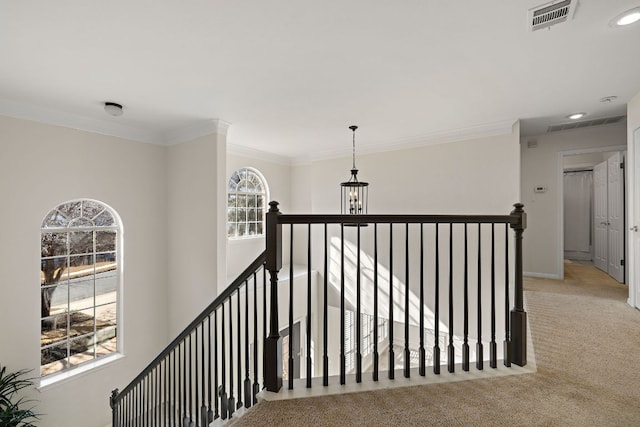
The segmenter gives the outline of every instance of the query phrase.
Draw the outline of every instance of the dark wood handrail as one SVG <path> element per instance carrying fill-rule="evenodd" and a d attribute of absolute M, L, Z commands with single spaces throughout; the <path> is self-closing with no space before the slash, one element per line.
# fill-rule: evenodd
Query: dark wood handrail
<path fill-rule="evenodd" d="M 111 407 L 117 404 L 121 397 L 127 394 L 157 366 L 160 362 L 166 358 L 183 339 L 190 335 L 195 328 L 206 318 L 219 307 L 250 278 L 252 277 L 254 272 L 264 265 L 266 257 L 266 251 L 264 251 L 220 294 L 215 298 L 213 302 L 206 307 L 183 331 L 133 380 L 122 390 L 111 396 Z"/>
<path fill-rule="evenodd" d="M 519 223 L 520 217 L 514 214 L 506 215 L 466 215 L 462 214 L 452 215 L 422 215 L 418 214 L 404 215 L 387 214 L 383 215 L 378 214 L 372 215 L 348 215 L 330 214 L 326 215 L 318 214 L 280 214 L 278 217 L 278 223 L 283 224 L 318 224 L 331 223 L 338 224 L 342 223 L 357 224 L 384 223 L 404 224 L 409 223 L 504 223 L 514 225 Z"/>

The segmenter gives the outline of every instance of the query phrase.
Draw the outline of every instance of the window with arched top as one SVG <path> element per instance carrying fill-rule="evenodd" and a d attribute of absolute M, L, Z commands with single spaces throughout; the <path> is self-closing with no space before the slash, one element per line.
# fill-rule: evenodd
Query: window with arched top
<path fill-rule="evenodd" d="M 268 196 L 268 191 L 266 181 L 262 175 L 256 170 L 251 168 L 241 168 L 234 172 L 229 180 L 227 190 L 228 197 L 227 208 L 227 233 L 228 237 L 233 239 L 238 238 L 253 237 L 264 236 L 265 208 Z"/>
<path fill-rule="evenodd" d="M 117 214 L 109 207 L 98 201 L 85 199 L 66 202 L 51 210 L 43 220 L 41 232 L 41 377 L 55 374 L 118 352 L 118 332 L 120 275 L 119 263 L 121 228 Z"/>

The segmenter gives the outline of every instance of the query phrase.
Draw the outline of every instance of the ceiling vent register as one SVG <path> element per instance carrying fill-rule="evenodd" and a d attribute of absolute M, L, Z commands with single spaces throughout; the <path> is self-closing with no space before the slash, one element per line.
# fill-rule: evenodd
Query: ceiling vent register
<path fill-rule="evenodd" d="M 613 117 L 603 118 L 577 122 L 575 122 L 557 125 L 549 126 L 547 130 L 548 133 L 553 132 L 587 127 L 619 123 L 623 121 L 627 117 L 623 116 L 617 116 Z"/>
<path fill-rule="evenodd" d="M 572 18 L 576 8 L 577 0 L 564 0 L 566 1 L 546 3 L 529 10 L 529 16 L 530 30 L 534 31 L 545 28 L 564 22 Z"/>

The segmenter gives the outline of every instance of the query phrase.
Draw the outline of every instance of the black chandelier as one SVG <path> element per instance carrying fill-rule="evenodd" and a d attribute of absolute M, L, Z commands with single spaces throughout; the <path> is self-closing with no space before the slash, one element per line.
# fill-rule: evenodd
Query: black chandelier
<path fill-rule="evenodd" d="M 357 177 L 358 170 L 355 164 L 355 132 L 358 127 L 356 126 L 350 126 L 349 129 L 351 129 L 353 133 L 353 165 L 351 171 L 351 176 L 349 180 L 340 184 L 341 188 L 341 213 L 355 215 L 367 214 L 368 202 L 368 183 L 366 182 L 359 181 Z"/>

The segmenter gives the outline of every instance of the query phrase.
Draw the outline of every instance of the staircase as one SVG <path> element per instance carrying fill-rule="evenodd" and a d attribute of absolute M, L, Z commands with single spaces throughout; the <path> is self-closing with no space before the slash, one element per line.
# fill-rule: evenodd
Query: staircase
<path fill-rule="evenodd" d="M 112 426 L 206 426 L 232 418 L 239 409 L 256 405 L 258 392 L 279 393 L 284 385 L 290 390 L 301 383 L 307 388 L 362 382 L 364 374 L 376 383 L 383 376 L 393 381 L 399 366 L 402 377 L 425 376 L 428 369 L 441 376 L 441 367 L 452 373 L 458 368 L 466 371 L 497 367 L 526 364 L 526 314 L 523 309 L 522 280 L 522 237 L 527 217 L 519 203 L 509 215 L 283 215 L 275 202 L 271 202 L 266 221 L 266 250 L 181 333 L 125 388 L 111 392 Z M 293 260 L 306 258 L 305 271 L 295 273 Z M 288 274 L 284 280 L 277 278 L 283 267 L 283 256 L 289 260 Z M 288 240 L 288 254 L 283 252 L 283 234 Z"/>

